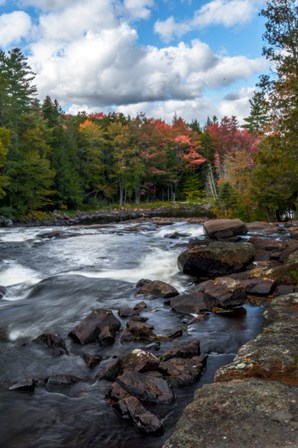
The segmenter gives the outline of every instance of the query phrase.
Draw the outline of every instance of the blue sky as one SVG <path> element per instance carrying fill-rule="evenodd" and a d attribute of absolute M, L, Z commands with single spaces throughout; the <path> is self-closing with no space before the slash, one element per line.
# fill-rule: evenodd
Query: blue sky
<path fill-rule="evenodd" d="M 268 71 L 268 65 L 262 56 L 264 24 L 258 14 L 265 0 L 0 0 L 0 48 L 6 51 L 19 46 L 27 56 L 30 65 L 36 74 L 36 82 L 41 101 L 47 95 L 58 100 L 64 109 L 73 113 L 80 111 L 120 111 L 133 116 L 143 111 L 149 117 L 162 118 L 170 122 L 175 113 L 188 121 L 197 119 L 204 124 L 208 115 L 221 117 L 235 115 L 241 119 L 249 114 L 249 102 L 259 75 Z"/>

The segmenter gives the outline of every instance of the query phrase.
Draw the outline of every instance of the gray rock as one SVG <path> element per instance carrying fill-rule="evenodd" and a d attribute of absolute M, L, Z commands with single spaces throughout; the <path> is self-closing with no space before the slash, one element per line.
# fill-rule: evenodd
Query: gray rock
<path fill-rule="evenodd" d="M 142 294 L 146 296 L 159 297 L 168 298 L 173 297 L 179 294 L 179 293 L 176 288 L 162 281 L 157 280 L 153 281 L 152 281 L 144 279 L 139 281 L 136 285 L 137 290 L 137 294 Z"/>
<path fill-rule="evenodd" d="M 131 417 L 133 424 L 138 430 L 147 434 L 154 434 L 158 435 L 163 432 L 163 428 L 161 420 L 153 413 L 146 409 L 140 401 L 135 396 L 129 396 L 122 399 L 114 406 L 123 418 Z"/>
<path fill-rule="evenodd" d="M 211 220 L 204 222 L 203 226 L 204 226 L 207 236 L 210 238 L 219 240 L 245 234 L 247 233 L 247 228 L 244 222 L 239 219 L 214 219 L 216 220 Z"/>

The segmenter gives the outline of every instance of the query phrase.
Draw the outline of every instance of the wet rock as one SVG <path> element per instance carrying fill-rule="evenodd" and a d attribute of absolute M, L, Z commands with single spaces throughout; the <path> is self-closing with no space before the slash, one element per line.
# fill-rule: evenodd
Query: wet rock
<path fill-rule="evenodd" d="M 119 414 L 124 418 L 130 418 L 137 430 L 138 430 L 147 434 L 160 434 L 163 432 L 163 428 L 161 420 L 153 413 L 144 407 L 140 400 L 133 396 L 129 396 L 120 400 L 114 407 L 116 407 Z"/>
<path fill-rule="evenodd" d="M 214 220 L 205 221 L 203 225 L 207 235 L 210 238 L 219 240 L 245 234 L 247 233 L 247 228 L 244 222 L 239 219 L 218 219 Z"/>
<path fill-rule="evenodd" d="M 173 297 L 177 295 L 179 295 L 179 293 L 176 288 L 162 281 L 156 280 L 152 281 L 144 279 L 141 279 L 136 285 L 137 290 L 137 294 L 142 294 L 146 296 L 160 297 L 167 298 Z"/>
<path fill-rule="evenodd" d="M 96 374 L 96 379 L 105 379 L 109 381 L 114 381 L 121 371 L 121 361 L 120 359 L 116 357 L 107 361 L 104 365 L 100 367 L 100 368 Z"/>
<path fill-rule="evenodd" d="M 192 247 L 179 255 L 178 260 L 178 264 L 179 268 L 183 273 L 194 276 L 199 277 L 226 275 L 240 271 L 246 267 L 254 258 L 255 252 L 254 246 L 248 242 L 233 243 L 217 241 L 219 242 L 212 242 L 209 244 Z"/>
<path fill-rule="evenodd" d="M 254 379 L 243 381 L 233 381 L 226 383 L 217 383 L 204 386 L 197 390 L 194 401 L 186 407 L 180 419 L 172 436 L 163 446 L 163 448 L 248 448 L 256 447 L 275 448 L 297 446 L 297 408 L 298 390 L 278 382 L 270 382 Z"/>
<path fill-rule="evenodd" d="M 277 223 L 273 223 L 263 222 L 259 221 L 261 222 L 256 222 L 248 223 L 246 224 L 248 232 L 249 233 L 255 235 L 257 235 L 262 237 L 265 235 L 271 236 L 275 234 L 280 234 L 285 233 L 285 230 L 283 226 L 281 226 Z"/>
<path fill-rule="evenodd" d="M 189 235 L 188 233 L 172 232 L 174 233 L 166 234 L 165 237 L 167 238 L 174 239 L 178 239 L 188 237 Z"/>
<path fill-rule="evenodd" d="M 131 321 L 142 322 L 147 322 L 149 318 L 148 317 L 136 315 L 137 316 L 133 316 L 131 319 Z"/>
<path fill-rule="evenodd" d="M 0 227 L 9 227 L 13 226 L 13 221 L 10 219 L 3 216 L 0 216 Z"/>
<path fill-rule="evenodd" d="M 172 348 L 163 353 L 160 357 L 162 361 L 166 361 L 172 358 L 190 358 L 194 356 L 200 355 L 200 341 L 198 340 L 193 340 L 191 341 Z"/>
<path fill-rule="evenodd" d="M 143 301 L 140 302 L 139 302 L 134 306 L 134 310 L 135 310 L 139 312 L 140 312 L 147 308 L 147 304 Z"/>
<path fill-rule="evenodd" d="M 126 307 L 124 308 L 120 308 L 118 311 L 118 315 L 123 318 L 132 317 L 132 316 L 136 316 L 138 315 L 138 311 L 137 310 L 133 308 Z"/>
<path fill-rule="evenodd" d="M 36 384 L 36 380 L 32 378 L 23 378 L 16 383 L 9 387 L 9 390 L 14 391 L 14 390 L 25 391 L 34 391 Z"/>
<path fill-rule="evenodd" d="M 172 358 L 168 360 L 161 363 L 161 368 L 164 373 L 169 377 L 169 380 L 173 386 L 185 386 L 193 383 L 197 381 L 201 374 L 203 370 L 206 360 L 207 356 L 194 356 L 191 358 Z"/>
<path fill-rule="evenodd" d="M 82 381 L 82 379 L 70 374 L 56 374 L 58 375 L 53 375 L 47 378 L 46 383 L 47 386 L 57 386 L 72 385 L 77 383 L 78 382 Z"/>
<path fill-rule="evenodd" d="M 205 313 L 212 310 L 215 305 L 215 301 L 211 299 L 206 298 L 206 296 L 201 292 L 197 291 L 189 294 L 180 295 L 171 299 L 170 304 L 171 308 L 175 311 L 179 313 L 186 314 L 196 314 Z"/>
<path fill-rule="evenodd" d="M 6 293 L 6 288 L 4 286 L 0 286 L 0 300 Z"/>
<path fill-rule="evenodd" d="M 103 309 L 98 309 L 93 311 L 80 322 L 75 327 L 69 334 L 75 341 L 81 344 L 85 344 L 97 341 L 103 344 L 110 344 L 114 342 L 117 331 L 120 329 L 121 325 L 120 321 L 114 316 L 111 310 Z"/>
<path fill-rule="evenodd" d="M 37 234 L 37 237 L 44 239 L 50 239 L 57 238 L 61 236 L 62 232 L 58 230 L 53 230 L 55 231 L 45 232 L 44 232 Z"/>
<path fill-rule="evenodd" d="M 93 368 L 99 364 L 103 359 L 102 356 L 98 355 L 93 355 L 88 353 L 84 353 L 83 352 L 82 357 L 86 364 L 88 368 L 92 369 Z"/>
<path fill-rule="evenodd" d="M 127 324 L 125 329 L 121 337 L 122 342 L 155 340 L 158 336 L 153 332 L 154 326 L 151 325 L 144 322 L 134 321 L 135 320 L 130 320 Z"/>
<path fill-rule="evenodd" d="M 129 371 L 130 372 L 124 372 L 123 375 L 117 377 L 116 382 L 124 389 L 129 393 L 135 396 L 142 401 L 157 404 L 168 404 L 174 401 L 175 397 L 172 388 L 169 384 L 165 379 L 153 376 L 146 373 L 133 372 Z"/>
<path fill-rule="evenodd" d="M 204 293 L 204 295 L 213 300 L 213 307 L 230 308 L 243 305 L 246 299 L 246 294 L 245 289 L 242 285 L 240 281 L 234 279 L 229 277 L 219 277 L 214 280 L 210 280 L 199 284 L 195 289 Z"/>
<path fill-rule="evenodd" d="M 160 361 L 156 356 L 149 352 L 144 350 L 139 349 L 135 349 L 123 357 L 121 361 L 122 369 L 126 371 L 128 370 L 132 370 L 140 372 L 144 372 L 150 370 L 156 370 L 159 366 Z"/>
<path fill-rule="evenodd" d="M 64 339 L 59 335 L 55 333 L 44 333 L 46 334 L 42 334 L 32 341 L 32 342 L 37 344 L 49 350 L 50 353 L 55 356 L 59 356 L 64 355 L 64 354 L 69 355 Z"/>

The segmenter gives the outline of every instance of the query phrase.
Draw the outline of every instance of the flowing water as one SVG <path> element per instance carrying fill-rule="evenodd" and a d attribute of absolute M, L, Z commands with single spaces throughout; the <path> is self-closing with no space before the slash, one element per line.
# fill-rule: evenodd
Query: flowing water
<path fill-rule="evenodd" d="M 198 384 L 176 390 L 177 399 L 175 403 L 158 411 L 164 420 L 164 435 L 157 437 L 140 434 L 126 421 L 120 419 L 106 403 L 105 396 L 111 385 L 107 380 L 94 381 L 98 368 L 88 369 L 81 356 L 83 352 L 101 355 L 105 358 L 116 356 L 146 344 L 121 343 L 118 337 L 113 347 L 102 347 L 97 344 L 90 344 L 83 347 L 71 341 L 68 334 L 75 324 L 92 310 L 98 308 L 109 308 L 116 314 L 120 307 L 133 306 L 144 298 L 135 295 L 135 283 L 142 278 L 165 280 L 183 293 L 191 284 L 191 279 L 177 271 L 177 257 L 190 237 L 204 238 L 202 225 L 179 223 L 168 226 L 158 227 L 149 222 L 140 224 L 119 224 L 104 226 L 65 228 L 18 228 L 0 229 L 0 286 L 6 286 L 6 293 L 0 302 L 0 446 L 7 448 L 83 448 L 91 447 L 112 448 L 159 448 L 169 436 L 183 408 L 191 399 L 196 388 L 213 380 L 215 369 L 231 361 L 241 345 L 259 333 L 262 325 L 262 309 L 248 305 L 234 315 L 210 315 L 207 320 L 201 321 L 174 313 L 161 299 L 144 299 L 149 306 L 143 313 L 155 327 L 154 332 L 161 335 L 178 328 L 183 328 L 183 336 L 174 342 L 185 342 L 198 337 L 201 342 L 201 351 L 208 354 L 207 367 Z M 40 385 L 32 392 L 9 391 L 9 387 L 21 378 L 32 377 L 41 380 L 55 374 L 73 374 L 84 380 L 71 386 L 57 386 L 50 389 Z M 55 357 L 40 346 L 29 342 L 41 334 L 50 332 L 58 333 L 65 339 L 70 355 Z M 58 230 L 62 232 L 58 238 L 44 238 L 42 234 Z M 168 237 L 174 232 L 186 235 L 177 241 Z M 162 342 L 159 354 L 174 343 Z M 123 327 L 128 319 L 120 319 Z"/>

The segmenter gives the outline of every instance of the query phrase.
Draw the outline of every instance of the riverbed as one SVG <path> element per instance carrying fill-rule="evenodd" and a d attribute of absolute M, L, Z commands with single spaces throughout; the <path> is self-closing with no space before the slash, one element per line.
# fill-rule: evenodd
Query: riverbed
<path fill-rule="evenodd" d="M 6 448 L 84 448 L 89 447 L 114 448 L 159 448 L 170 435 L 183 409 L 191 399 L 196 388 L 213 381 L 215 370 L 233 359 L 241 345 L 253 338 L 261 331 L 263 308 L 246 305 L 237 313 L 226 315 L 212 314 L 205 320 L 200 320 L 193 316 L 185 316 L 175 313 L 159 298 L 150 299 L 136 296 L 135 284 L 139 279 L 162 280 L 171 284 L 181 293 L 190 288 L 193 279 L 178 272 L 177 257 L 191 237 L 204 238 L 203 226 L 184 222 L 163 226 L 158 226 L 149 221 L 140 223 L 126 223 L 84 227 L 14 228 L 0 229 L 0 286 L 6 287 L 6 293 L 0 301 L 1 322 L 0 327 L 0 435 L 1 445 Z M 84 352 L 100 355 L 105 359 L 122 355 L 137 347 L 147 348 L 145 343 L 121 343 L 119 336 L 113 346 L 106 347 L 91 343 L 83 347 L 73 342 L 68 335 L 75 325 L 92 310 L 99 308 L 111 309 L 125 327 L 127 319 L 118 317 L 119 308 L 135 305 L 144 299 L 148 308 L 142 313 L 154 327 L 155 334 L 163 335 L 180 328 L 184 334 L 173 342 L 162 342 L 159 351 L 153 351 L 157 357 L 173 344 L 185 342 L 198 338 L 201 342 L 201 352 L 208 355 L 206 369 L 197 384 L 175 390 L 176 398 L 174 403 L 160 410 L 164 425 L 164 434 L 160 436 L 147 436 L 136 431 L 128 421 L 120 419 L 108 405 L 105 397 L 112 383 L 105 380 L 95 380 L 96 368 L 89 370 L 81 356 Z M 55 357 L 31 341 L 42 333 L 59 333 L 64 338 L 70 355 Z M 48 376 L 61 373 L 75 375 L 83 380 L 73 385 L 48 388 L 42 386 L 42 380 Z M 23 377 L 37 378 L 41 384 L 32 392 L 10 391 L 9 387 Z M 172 238 L 174 232 L 180 235 L 176 240 Z"/>

